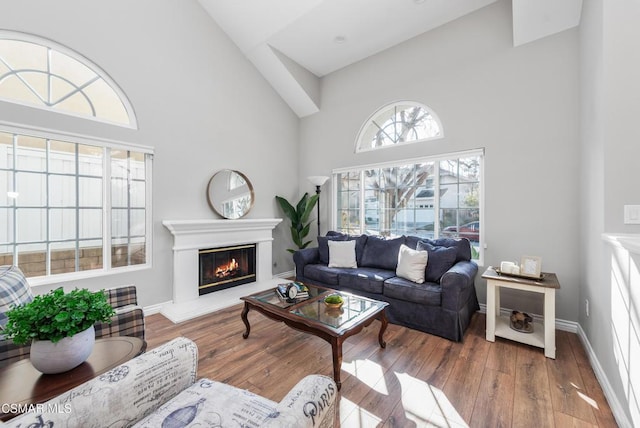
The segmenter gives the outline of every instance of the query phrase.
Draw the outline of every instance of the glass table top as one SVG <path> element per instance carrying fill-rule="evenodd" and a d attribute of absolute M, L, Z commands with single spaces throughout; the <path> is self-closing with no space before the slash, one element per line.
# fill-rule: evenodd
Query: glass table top
<path fill-rule="evenodd" d="M 319 322 L 333 328 L 339 329 L 356 320 L 363 316 L 387 306 L 387 302 L 382 302 L 342 292 L 334 292 L 329 294 L 339 294 L 343 297 L 344 303 L 341 308 L 336 309 L 330 308 L 324 303 L 324 299 L 312 300 L 295 308 L 290 312 L 292 313 L 311 320 Z"/>
<path fill-rule="evenodd" d="M 309 290 L 309 297 L 292 301 L 281 299 L 274 289 L 268 290 L 258 294 L 250 296 L 251 298 L 275 307 L 286 310 L 290 308 L 289 312 L 299 316 L 325 325 L 332 328 L 337 329 L 343 328 L 359 319 L 388 305 L 387 303 L 348 293 L 335 290 L 331 290 L 310 285 L 306 285 Z M 343 297 L 344 303 L 341 308 L 336 309 L 328 307 L 324 302 L 324 297 L 332 294 L 339 294 Z"/>
<path fill-rule="evenodd" d="M 306 300 L 312 299 L 318 296 L 325 294 L 330 294 L 328 290 L 319 288 L 312 285 L 306 285 L 309 291 L 309 297 L 295 299 L 294 301 L 282 300 L 277 294 L 274 289 L 268 290 L 262 293 L 252 296 L 256 299 L 262 302 L 266 303 L 282 308 L 287 308 L 294 305 L 298 304 Z"/>

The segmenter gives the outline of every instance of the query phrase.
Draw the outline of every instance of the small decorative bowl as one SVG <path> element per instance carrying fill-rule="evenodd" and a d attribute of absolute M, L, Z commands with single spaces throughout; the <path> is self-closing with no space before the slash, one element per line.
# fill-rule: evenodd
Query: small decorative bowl
<path fill-rule="evenodd" d="M 324 304 L 330 309 L 337 309 L 341 308 L 344 303 L 344 302 L 343 298 L 339 295 L 334 295 L 336 294 L 328 296 L 324 299 Z M 339 301 L 337 301 L 338 299 L 339 297 Z"/>

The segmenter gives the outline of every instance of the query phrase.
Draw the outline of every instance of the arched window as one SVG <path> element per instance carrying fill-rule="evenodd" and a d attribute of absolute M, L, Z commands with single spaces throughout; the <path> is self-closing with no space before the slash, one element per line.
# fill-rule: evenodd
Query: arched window
<path fill-rule="evenodd" d="M 131 105 L 124 94 L 107 74 L 96 65 L 75 52 L 51 41 L 20 33 L 0 31 L 0 98 L 5 100 L 57 111 L 61 113 L 91 118 L 123 126 L 137 128 L 136 120 Z"/>
<path fill-rule="evenodd" d="M 360 130 L 356 143 L 356 152 L 368 151 L 402 144 L 426 141 L 443 137 L 442 125 L 436 114 L 425 105 L 410 101 L 401 101 L 384 106 L 369 117 Z"/>
<path fill-rule="evenodd" d="M 106 139 L 99 131 L 102 127 L 83 126 L 82 135 L 67 130 L 43 129 L 35 123 L 29 123 L 34 115 L 24 115 L 24 123 L 5 123 L 0 117 L 0 265 L 14 264 L 19 266 L 34 286 L 96 276 L 116 271 L 142 269 L 150 266 L 152 221 L 151 187 L 153 147 Z M 29 105 L 77 117 L 84 121 L 94 120 L 137 129 L 136 120 L 131 105 L 116 83 L 99 67 L 75 52 L 51 41 L 28 35 L 0 30 L 0 96 L 9 111 L 19 105 Z M 86 130 L 96 129 L 97 134 Z"/>

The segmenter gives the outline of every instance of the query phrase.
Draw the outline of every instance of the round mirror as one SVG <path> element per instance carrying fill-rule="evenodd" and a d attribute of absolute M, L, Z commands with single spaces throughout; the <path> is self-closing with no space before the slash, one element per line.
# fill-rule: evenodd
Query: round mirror
<path fill-rule="evenodd" d="M 210 207 L 219 215 L 228 219 L 238 219 L 244 216 L 249 212 L 253 205 L 254 199 L 254 193 L 252 185 L 246 176 L 238 171 L 225 169 L 215 173 L 210 180 L 207 189 L 207 196 Z"/>

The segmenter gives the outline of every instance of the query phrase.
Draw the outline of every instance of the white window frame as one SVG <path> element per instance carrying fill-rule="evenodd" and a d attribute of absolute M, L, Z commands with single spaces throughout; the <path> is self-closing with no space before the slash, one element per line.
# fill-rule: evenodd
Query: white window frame
<path fill-rule="evenodd" d="M 113 125 L 126 128 L 134 129 L 138 129 L 137 118 L 133 106 L 124 92 L 114 80 L 110 77 L 108 73 L 101 68 L 96 64 L 77 52 L 61 44 L 45 38 L 26 33 L 6 30 L 0 30 L 0 39 L 14 40 L 32 43 L 51 49 L 58 51 L 81 63 L 94 72 L 113 90 L 120 99 L 127 113 L 129 119 L 129 123 L 117 122 L 94 116 L 86 115 L 30 102 L 7 98 L 0 96 L 0 100 L 5 102 L 43 110 L 55 113 Z"/>
<path fill-rule="evenodd" d="M 103 250 L 103 266 L 99 269 L 87 270 L 44 276 L 28 278 L 31 286 L 36 286 L 99 277 L 112 274 L 118 274 L 152 268 L 152 238 L 153 234 L 152 211 L 152 160 L 154 151 L 152 147 L 73 133 L 65 133 L 49 129 L 30 127 L 0 121 L 0 132 L 31 136 L 41 138 L 103 147 L 104 148 L 133 151 L 150 155 L 145 163 L 145 223 L 145 253 L 146 263 L 117 267 L 111 267 L 111 214 L 111 185 L 110 168 L 106 164 L 106 159 L 104 159 L 102 194 L 103 228 L 102 232 Z"/>
<path fill-rule="evenodd" d="M 358 153 L 384 149 L 429 141 L 440 139 L 444 138 L 444 131 L 442 123 L 438 116 L 433 109 L 422 103 L 414 101 L 405 100 L 401 100 L 386 104 L 379 108 L 367 118 L 359 130 L 355 142 L 355 153 Z M 362 140 L 367 131 L 371 126 L 376 125 L 374 122 L 376 117 L 382 112 L 396 106 L 409 106 L 418 107 L 428 112 L 433 119 L 437 123 L 440 133 L 439 135 L 429 137 L 425 138 L 405 141 L 390 145 L 385 145 L 377 147 L 362 147 L 363 142 Z M 370 143 L 368 140 L 366 144 Z"/>
<path fill-rule="evenodd" d="M 348 167 L 338 168 L 332 170 L 332 195 L 331 226 L 333 230 L 337 230 L 338 226 L 338 185 L 337 174 L 347 173 L 360 172 L 361 176 L 361 182 L 363 182 L 362 175 L 366 170 L 381 168 L 389 168 L 404 165 L 415 164 L 429 162 L 439 162 L 445 160 L 474 156 L 478 156 L 480 160 L 479 187 L 480 196 L 478 201 L 479 205 L 480 225 L 478 252 L 479 252 L 478 259 L 472 259 L 480 266 L 484 266 L 484 251 L 486 247 L 484 220 L 484 200 L 485 196 L 484 183 L 484 166 L 485 148 L 479 148 L 464 151 L 448 153 L 424 157 L 414 158 Z M 360 233 L 364 233 L 365 217 L 365 193 L 361 187 L 359 206 L 360 206 L 359 215 Z M 434 197 L 434 212 L 438 220 L 440 215 L 440 197 Z M 440 174 L 434 174 L 434 189 L 440 189 Z M 434 227 L 434 239 L 438 238 L 440 233 L 439 228 Z M 439 222 L 434 222 L 434 225 Z"/>

